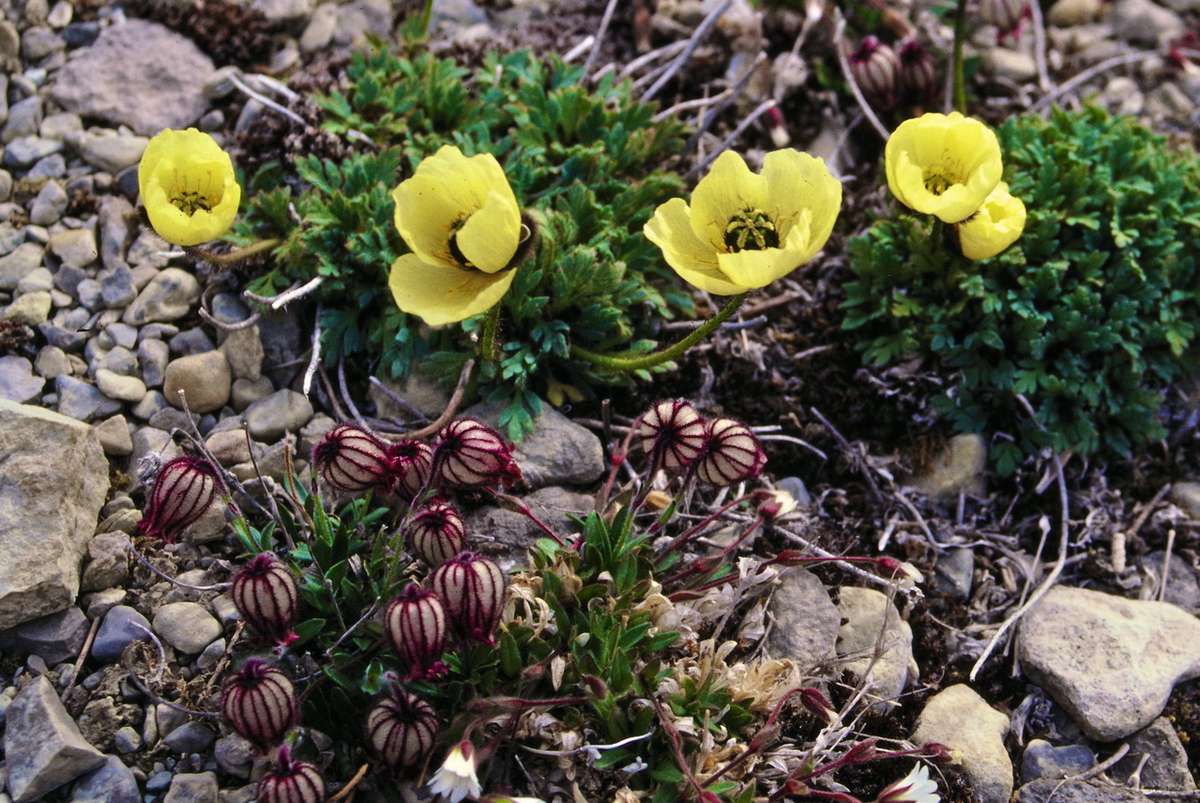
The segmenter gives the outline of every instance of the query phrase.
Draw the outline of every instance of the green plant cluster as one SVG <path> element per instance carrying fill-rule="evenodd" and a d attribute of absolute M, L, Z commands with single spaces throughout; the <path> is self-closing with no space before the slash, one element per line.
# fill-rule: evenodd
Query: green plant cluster
<path fill-rule="evenodd" d="M 241 243 L 274 236 L 282 239 L 269 270 L 256 278 L 249 289 L 268 295 L 320 275 L 324 281 L 314 298 L 320 303 L 324 354 L 329 363 L 361 354 L 384 376 L 401 377 L 419 363 L 440 378 L 452 378 L 475 350 L 468 335 L 481 327 L 479 318 L 434 332 L 395 308 L 386 284 L 390 265 L 406 248 L 394 228 L 391 191 L 423 158 L 452 143 L 468 154 L 490 152 L 500 160 L 519 201 L 538 223 L 538 245 L 503 303 L 498 353 L 480 368 L 480 395 L 508 405 L 501 422 L 515 438 L 529 430 L 548 386 L 566 384 L 585 390 L 596 381 L 629 381 L 569 359 L 569 342 L 600 351 L 650 351 L 659 321 L 694 312 L 689 294 L 665 267 L 640 230 L 657 204 L 682 191 L 680 176 L 658 168 L 682 147 L 681 123 L 652 121 L 654 107 L 636 102 L 628 84 L 605 77 L 590 90 L 581 83 L 581 69 L 525 52 L 489 56 L 474 75 L 450 61 L 424 54 L 407 59 L 382 51 L 356 56 L 345 72 L 349 88 L 319 99 L 328 129 L 362 150 L 338 163 L 308 155 L 295 158 L 293 176 L 286 165 L 268 164 L 250 180 L 250 198 L 234 236 Z"/>
<path fill-rule="evenodd" d="M 935 404 L 959 432 L 1005 432 L 1015 440 L 999 442 L 992 451 L 998 470 L 1007 474 L 1028 454 L 1046 446 L 1088 454 L 1128 455 L 1132 447 L 1165 434 L 1158 414 L 1167 385 L 1182 375 L 1200 314 L 1200 159 L 1192 152 L 1177 152 L 1139 123 L 1090 108 L 1077 112 L 1055 111 L 1048 121 L 1032 115 L 1010 119 L 999 131 L 1010 189 L 1028 208 L 1028 220 L 1022 239 L 999 256 L 979 263 L 965 260 L 942 225 L 905 214 L 878 222 L 848 246 L 855 279 L 846 285 L 844 325 L 867 362 L 881 367 L 917 356 L 958 379 Z M 1030 421 L 1017 401 L 1022 393 L 1036 410 L 1037 422 Z"/>

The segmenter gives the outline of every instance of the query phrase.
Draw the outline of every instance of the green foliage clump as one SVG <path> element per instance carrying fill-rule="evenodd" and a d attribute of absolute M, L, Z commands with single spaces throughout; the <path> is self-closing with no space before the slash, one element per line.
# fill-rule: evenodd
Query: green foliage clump
<path fill-rule="evenodd" d="M 581 83 L 581 70 L 552 57 L 544 61 L 524 51 L 489 57 L 474 76 L 451 61 L 424 54 L 408 60 L 384 51 L 357 56 L 347 70 L 348 89 L 321 99 L 326 129 L 366 149 L 337 163 L 307 155 L 296 159 L 293 177 L 279 163 L 267 166 L 251 180 L 252 195 L 236 234 L 244 242 L 266 237 L 281 237 L 271 269 L 256 279 L 250 289 L 267 295 L 320 275 L 324 281 L 315 297 L 322 306 L 323 351 L 328 362 L 365 354 L 371 369 L 396 378 L 418 363 L 445 379 L 454 376 L 474 351 L 466 335 L 479 329 L 479 318 L 434 332 L 396 308 L 386 285 L 390 265 L 407 250 L 394 227 L 391 191 L 423 158 L 452 143 L 468 154 L 491 152 L 501 162 L 519 201 L 539 224 L 538 247 L 521 269 L 503 305 L 498 359 L 484 363 L 478 377 L 483 396 L 509 404 L 500 422 L 517 438 L 530 428 L 547 387 L 620 380 L 569 358 L 570 342 L 601 351 L 649 352 L 658 321 L 693 312 L 690 296 L 662 264 L 656 249 L 640 233 L 656 205 L 684 189 L 679 175 L 657 168 L 682 147 L 682 126 L 676 121 L 653 122 L 654 107 L 636 102 L 629 87 L 605 77 L 591 91 Z"/>
<path fill-rule="evenodd" d="M 1073 113 L 1056 111 L 1048 121 L 1032 115 L 1011 119 L 999 131 L 1010 189 L 1029 209 L 1023 238 L 1001 255 L 978 263 L 965 259 L 942 224 L 904 214 L 879 222 L 849 245 L 855 280 L 846 285 L 844 328 L 853 334 L 866 362 L 882 367 L 917 355 L 960 379 L 936 404 L 960 432 L 1002 431 L 1014 437 L 992 450 L 999 469 L 1007 474 L 1027 454 L 1042 448 L 1127 455 L 1133 445 L 1161 437 L 1165 431 L 1157 416 L 1165 388 L 1180 375 L 1200 317 L 1200 160 L 1192 152 L 1174 152 L 1145 127 L 1092 108 Z M 1027 419 L 1015 396 L 1022 393 L 1035 408 L 1038 424 Z"/>

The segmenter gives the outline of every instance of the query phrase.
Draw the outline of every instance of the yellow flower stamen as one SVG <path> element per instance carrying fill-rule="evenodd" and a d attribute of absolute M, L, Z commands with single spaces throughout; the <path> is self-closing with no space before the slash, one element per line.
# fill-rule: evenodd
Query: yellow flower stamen
<path fill-rule="evenodd" d="M 734 216 L 726 226 L 724 242 L 729 251 L 736 252 L 747 250 L 759 250 L 778 247 L 779 239 L 775 224 L 765 212 L 757 209 L 745 209 Z"/>

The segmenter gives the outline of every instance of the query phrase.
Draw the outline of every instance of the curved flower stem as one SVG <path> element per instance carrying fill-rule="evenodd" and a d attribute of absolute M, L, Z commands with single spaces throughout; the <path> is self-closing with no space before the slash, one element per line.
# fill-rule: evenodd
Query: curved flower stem
<path fill-rule="evenodd" d="M 967 0 L 958 0 L 957 4 L 954 34 L 954 42 L 952 60 L 953 88 L 953 98 L 954 108 L 961 113 L 966 113 L 966 94 L 963 55 L 964 40 L 966 36 Z"/>
<path fill-rule="evenodd" d="M 732 297 L 717 314 L 699 326 L 691 333 L 668 348 L 645 355 L 625 356 L 601 354 L 576 345 L 571 345 L 571 355 L 600 367 L 618 371 L 631 371 L 650 368 L 675 359 L 679 357 L 718 328 L 738 310 L 746 299 L 747 293 Z"/>
<path fill-rule="evenodd" d="M 501 304 L 497 303 L 487 313 L 483 325 L 481 340 L 480 356 L 485 361 L 494 361 L 498 359 L 498 352 L 497 343 L 501 310 Z"/>
<path fill-rule="evenodd" d="M 215 253 L 200 249 L 194 249 L 194 253 L 206 261 L 219 265 L 232 265 L 274 248 L 281 244 L 282 240 L 274 237 L 257 241 L 249 245 L 224 253 Z"/>

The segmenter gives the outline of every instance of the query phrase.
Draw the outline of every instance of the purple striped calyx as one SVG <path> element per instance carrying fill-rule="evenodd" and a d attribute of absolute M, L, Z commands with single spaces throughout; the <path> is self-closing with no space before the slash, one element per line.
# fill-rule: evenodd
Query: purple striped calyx
<path fill-rule="evenodd" d="M 446 614 L 442 602 L 435 593 L 414 583 L 407 586 L 400 595 L 389 604 L 385 616 L 385 634 L 393 649 L 408 669 L 410 680 L 437 678 L 448 670 L 441 659 L 446 643 Z"/>
<path fill-rule="evenodd" d="M 413 439 L 403 439 L 392 443 L 388 447 L 389 470 L 392 480 L 392 490 L 401 494 L 409 499 L 415 498 L 429 484 L 433 462 L 433 451 L 429 445 Z"/>
<path fill-rule="evenodd" d="M 512 446 L 495 430 L 473 419 L 463 418 L 451 422 L 439 432 L 434 449 L 435 481 L 443 487 L 463 489 L 512 485 L 521 478 L 521 472 L 513 457 Z"/>
<path fill-rule="evenodd" d="M 444 501 L 435 499 L 420 510 L 410 521 L 406 533 L 411 551 L 432 568 L 436 568 L 463 550 L 466 542 L 465 527 L 461 516 L 455 508 Z"/>
<path fill-rule="evenodd" d="M 326 433 L 313 448 L 312 461 L 324 482 L 335 489 L 350 493 L 358 493 L 374 488 L 387 488 L 392 481 L 387 445 L 370 433 L 358 427 L 350 425 L 340 425 Z"/>
<path fill-rule="evenodd" d="M 900 63 L 894 50 L 874 36 L 868 34 L 860 43 L 858 47 L 848 58 L 852 75 L 865 94 L 876 100 L 885 101 L 888 105 L 894 100 Z"/>
<path fill-rule="evenodd" d="M 766 456 L 754 434 L 746 425 L 731 419 L 723 418 L 713 420 L 707 425 L 705 447 L 696 469 L 698 477 L 703 481 L 718 486 L 725 486 L 757 476 L 765 466 Z"/>
<path fill-rule="evenodd" d="M 235 606 L 241 615 L 258 634 L 279 644 L 288 644 L 296 638 L 292 628 L 296 618 L 298 598 L 295 580 L 290 570 L 272 553 L 260 553 L 250 560 L 235 576 L 232 582 L 231 595 Z"/>
<path fill-rule="evenodd" d="M 674 470 L 689 466 L 697 457 L 703 448 L 705 439 L 705 421 L 690 403 L 681 399 L 661 401 L 641 416 L 637 433 L 644 451 L 658 459 L 658 467 L 668 470 Z"/>
<path fill-rule="evenodd" d="M 431 575 L 430 584 L 443 603 L 449 623 L 463 637 L 489 644 L 495 644 L 493 636 L 502 616 L 505 600 L 506 583 L 504 574 L 495 563 L 467 550 L 444 563 Z"/>
<path fill-rule="evenodd" d="M 288 746 L 284 745 L 278 749 L 275 765 L 263 778 L 258 785 L 256 796 L 257 803 L 322 803 L 325 799 L 325 783 L 319 771 L 314 765 L 294 759 Z"/>
<path fill-rule="evenodd" d="M 223 484 L 217 472 L 207 460 L 186 456 L 171 460 L 163 465 L 156 477 L 148 498 L 144 515 L 137 528 L 141 534 L 161 538 L 169 543 L 174 542 L 180 533 L 197 520 L 206 512 Z"/>
<path fill-rule="evenodd" d="M 373 751 L 389 768 L 395 770 L 420 766 L 433 748 L 439 725 L 436 713 L 429 704 L 397 685 L 393 685 L 388 695 L 368 712 L 366 725 L 368 741 Z"/>
<path fill-rule="evenodd" d="M 299 721 L 298 703 L 293 685 L 285 673 L 260 659 L 252 658 L 247 660 L 238 673 L 227 680 L 222 689 L 221 711 L 224 718 L 237 733 L 261 749 L 266 749 L 282 740 L 287 731 Z"/>
<path fill-rule="evenodd" d="M 899 45 L 897 53 L 900 69 L 898 78 L 900 87 L 918 99 L 928 98 L 933 92 L 937 83 L 935 60 L 932 53 L 914 36 L 903 40 Z"/>

